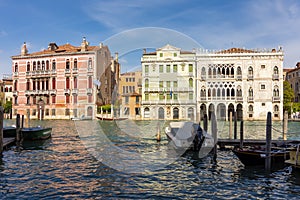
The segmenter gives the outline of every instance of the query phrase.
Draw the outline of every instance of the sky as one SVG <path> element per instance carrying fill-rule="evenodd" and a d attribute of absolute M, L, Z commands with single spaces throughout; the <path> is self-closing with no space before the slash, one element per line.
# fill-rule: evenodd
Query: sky
<path fill-rule="evenodd" d="M 154 50 L 168 43 L 186 50 L 191 50 L 198 47 L 217 50 L 238 47 L 249 49 L 264 48 L 268 49 L 282 47 L 284 51 L 284 68 L 293 68 L 300 59 L 298 48 L 300 41 L 300 1 L 296 0 L 226 0 L 137 0 L 21 0 L 0 0 L 0 74 L 12 74 L 12 67 L 11 56 L 19 55 L 22 44 L 26 41 L 29 53 L 45 49 L 50 42 L 55 42 L 59 45 L 69 43 L 75 46 L 79 46 L 84 36 L 91 45 L 97 45 L 101 42 L 109 47 L 112 53 L 121 51 L 120 60 L 122 71 L 132 71 L 139 68 L 140 64 L 141 49 L 145 48 Z M 183 43 L 176 43 L 179 39 Z"/>

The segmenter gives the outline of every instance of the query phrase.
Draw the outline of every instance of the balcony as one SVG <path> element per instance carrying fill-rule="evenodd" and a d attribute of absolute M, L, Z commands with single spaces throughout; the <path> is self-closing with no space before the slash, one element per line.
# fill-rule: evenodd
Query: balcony
<path fill-rule="evenodd" d="M 280 102 L 280 97 L 278 96 L 273 96 L 272 99 L 273 102 Z"/>
<path fill-rule="evenodd" d="M 243 97 L 239 96 L 236 97 L 236 102 L 243 102 Z"/>
<path fill-rule="evenodd" d="M 49 91 L 50 95 L 56 95 L 56 90 L 54 89 Z"/>
<path fill-rule="evenodd" d="M 87 69 L 88 74 L 89 73 L 93 73 L 93 68 L 89 67 Z"/>
<path fill-rule="evenodd" d="M 13 76 L 18 76 L 18 72 L 13 72 Z"/>
<path fill-rule="evenodd" d="M 201 98 L 200 96 L 200 102 L 207 102 L 207 98 L 202 96 Z"/>
<path fill-rule="evenodd" d="M 69 69 L 65 69 L 65 74 L 70 74 L 71 72 L 71 70 Z"/>
<path fill-rule="evenodd" d="M 92 88 L 87 88 L 87 93 L 88 95 L 92 94 L 93 90 Z"/>
<path fill-rule="evenodd" d="M 73 74 L 77 74 L 78 72 L 78 68 L 73 68 L 72 71 Z"/>
<path fill-rule="evenodd" d="M 207 80 L 206 79 L 206 76 L 205 75 L 201 75 L 201 76 L 200 80 L 203 81 Z"/>
<path fill-rule="evenodd" d="M 65 95 L 70 95 L 70 89 L 65 89 L 64 92 Z"/>
<path fill-rule="evenodd" d="M 18 96 L 18 91 L 13 91 L 13 96 Z"/>
<path fill-rule="evenodd" d="M 253 80 L 253 75 L 248 75 L 247 78 L 247 80 Z"/>
<path fill-rule="evenodd" d="M 236 75 L 236 80 L 241 81 L 242 79 L 242 75 Z"/>
<path fill-rule="evenodd" d="M 247 99 L 249 103 L 252 102 L 253 103 L 254 102 L 254 98 L 252 97 L 248 97 L 248 99 Z"/>
<path fill-rule="evenodd" d="M 49 95 L 49 91 L 47 90 L 38 90 L 37 93 L 38 91 L 38 95 Z"/>
<path fill-rule="evenodd" d="M 272 77 L 273 80 L 279 80 L 279 74 L 273 74 Z"/>
<path fill-rule="evenodd" d="M 78 95 L 78 89 L 72 89 L 72 94 L 74 95 Z"/>

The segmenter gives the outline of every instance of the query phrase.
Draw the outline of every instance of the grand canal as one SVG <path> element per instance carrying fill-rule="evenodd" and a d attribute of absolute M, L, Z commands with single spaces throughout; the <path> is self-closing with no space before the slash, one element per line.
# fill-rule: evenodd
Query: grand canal
<path fill-rule="evenodd" d="M 300 191 L 300 172 L 290 172 L 288 167 L 274 170 L 270 173 L 266 173 L 261 167 L 244 167 L 231 151 L 218 151 L 217 162 L 213 162 L 211 156 L 196 160 L 192 154 L 186 154 L 179 157 L 173 162 L 159 169 L 135 174 L 117 170 L 104 164 L 97 159 L 88 151 L 80 133 L 78 134 L 75 122 L 70 120 L 60 120 L 38 121 L 32 120 L 31 125 L 37 124 L 53 127 L 52 138 L 40 144 L 28 144 L 21 150 L 14 147 L 4 152 L 0 162 L 0 199 L 116 199 L 120 198 L 129 199 L 237 199 L 299 199 Z M 98 121 L 105 133 L 116 145 L 125 146 L 129 150 L 141 152 L 145 150 L 154 152 L 167 145 L 164 136 L 159 144 L 152 138 L 143 138 L 135 141 L 126 138 L 114 122 Z M 245 127 L 246 138 L 263 138 L 265 131 L 265 122 L 246 122 Z M 288 138 L 295 139 L 300 139 L 299 122 L 290 122 Z M 281 123 L 273 123 L 273 139 L 281 138 Z M 218 128 L 221 132 L 220 137 L 227 137 L 229 125 L 225 123 Z M 14 121 L 5 121 L 6 125 L 12 124 Z M 88 133 L 90 127 L 86 127 Z M 114 159 L 115 154 L 110 157 Z"/>

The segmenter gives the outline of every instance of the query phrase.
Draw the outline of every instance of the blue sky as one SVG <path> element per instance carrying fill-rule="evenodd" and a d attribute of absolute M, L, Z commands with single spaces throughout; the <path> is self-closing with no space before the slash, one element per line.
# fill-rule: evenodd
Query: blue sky
<path fill-rule="evenodd" d="M 294 67 L 296 62 L 300 61 L 300 55 L 298 48 L 300 41 L 300 1 L 294 0 L 266 0 L 262 1 L 254 0 L 209 0 L 205 1 L 197 0 L 114 0 L 47 0 L 0 0 L 0 74 L 11 73 L 11 60 L 10 56 L 19 54 L 21 45 L 26 41 L 30 52 L 35 52 L 46 48 L 50 42 L 55 42 L 59 45 L 68 43 L 79 46 L 84 35 L 91 45 L 97 45 L 101 42 L 110 44 L 110 39 L 119 34 L 131 30 L 140 29 L 146 27 L 156 27 L 177 32 L 185 35 L 205 48 L 219 50 L 233 47 L 258 48 L 277 48 L 282 45 L 285 53 L 284 68 Z M 120 57 L 123 71 L 129 71 L 139 66 L 140 58 L 140 50 Z M 153 40 L 156 36 L 144 34 L 146 40 Z M 153 42 L 151 48 L 159 48 L 158 44 L 162 44 Z M 119 51 L 118 47 L 113 46 L 111 52 Z M 172 43 L 172 40 L 165 39 L 165 43 Z"/>

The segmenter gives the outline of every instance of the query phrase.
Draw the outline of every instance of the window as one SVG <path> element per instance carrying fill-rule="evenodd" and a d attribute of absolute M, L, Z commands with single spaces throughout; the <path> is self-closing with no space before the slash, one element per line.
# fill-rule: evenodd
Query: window
<path fill-rule="evenodd" d="M 265 106 L 265 103 L 262 103 L 262 106 Z"/>
<path fill-rule="evenodd" d="M 45 111 L 45 115 L 48 116 L 49 116 L 49 109 L 46 109 Z"/>
<path fill-rule="evenodd" d="M 36 96 L 33 96 L 33 100 L 32 98 L 33 101 L 33 104 L 36 104 Z"/>
<path fill-rule="evenodd" d="M 253 97 L 253 89 L 251 88 L 249 88 L 249 97 Z"/>
<path fill-rule="evenodd" d="M 149 73 L 149 66 L 147 65 L 145 65 L 145 73 Z"/>
<path fill-rule="evenodd" d="M 46 63 L 46 70 L 49 70 L 49 60 L 47 60 Z"/>
<path fill-rule="evenodd" d="M 77 100 L 78 98 L 76 94 L 74 95 L 73 96 L 73 104 L 77 104 Z"/>
<path fill-rule="evenodd" d="M 159 88 L 163 88 L 163 81 L 159 81 Z"/>
<path fill-rule="evenodd" d="M 260 88 L 261 90 L 265 90 L 266 88 L 265 84 L 261 84 Z"/>
<path fill-rule="evenodd" d="M 163 57 L 163 53 L 160 53 L 160 57 Z"/>
<path fill-rule="evenodd" d="M 26 85 L 26 90 L 30 90 L 30 80 L 27 80 Z"/>
<path fill-rule="evenodd" d="M 56 102 L 56 96 L 52 96 L 52 104 L 55 104 Z"/>
<path fill-rule="evenodd" d="M 164 69 L 163 71 L 163 65 L 159 65 L 159 72 L 162 73 L 163 73 Z"/>
<path fill-rule="evenodd" d="M 251 105 L 249 105 L 248 110 L 249 112 L 253 112 L 253 106 Z"/>
<path fill-rule="evenodd" d="M 75 77 L 73 78 L 74 84 L 74 89 L 77 89 L 77 77 Z"/>
<path fill-rule="evenodd" d="M 56 70 L 56 61 L 54 59 L 52 62 L 52 70 Z M 35 63 L 35 62 L 34 61 L 34 63 Z"/>
<path fill-rule="evenodd" d="M 265 65 L 261 65 L 261 69 L 265 69 Z"/>
<path fill-rule="evenodd" d="M 276 65 L 274 68 L 274 74 L 278 75 L 277 74 L 279 73 L 278 68 Z"/>
<path fill-rule="evenodd" d="M 18 72 L 18 65 L 19 64 L 15 63 L 14 72 Z"/>
<path fill-rule="evenodd" d="M 149 80 L 147 79 L 145 79 L 145 88 L 149 88 Z"/>
<path fill-rule="evenodd" d="M 51 111 L 51 115 L 54 116 L 56 115 L 55 109 L 52 109 Z"/>
<path fill-rule="evenodd" d="M 27 62 L 27 67 L 26 71 L 28 71 L 29 73 L 30 69 L 30 62 Z"/>
<path fill-rule="evenodd" d="M 241 67 L 239 65 L 237 68 L 237 75 L 242 75 Z"/>
<path fill-rule="evenodd" d="M 93 59 L 89 58 L 88 63 L 88 68 L 91 69 L 92 67 L 92 60 Z"/>
<path fill-rule="evenodd" d="M 88 88 L 92 88 L 92 77 L 90 75 L 88 78 Z"/>
<path fill-rule="evenodd" d="M 125 104 L 128 105 L 129 103 L 129 96 L 125 96 Z"/>
<path fill-rule="evenodd" d="M 149 94 L 147 94 L 149 93 L 145 94 L 145 100 L 149 100 Z"/>
<path fill-rule="evenodd" d="M 46 62 L 42 61 L 42 68 L 43 72 L 45 69 L 45 63 Z"/>
<path fill-rule="evenodd" d="M 176 57 L 177 57 L 177 53 L 174 53 L 173 56 Z"/>
<path fill-rule="evenodd" d="M 174 100 L 178 100 L 178 94 L 173 94 L 173 98 Z"/>
<path fill-rule="evenodd" d="M 136 96 L 136 104 L 139 104 L 139 96 Z"/>
<path fill-rule="evenodd" d="M 176 73 L 178 69 L 177 68 L 177 64 L 176 64 L 174 65 L 173 66 L 173 72 Z"/>
<path fill-rule="evenodd" d="M 171 87 L 171 85 L 170 81 L 167 81 L 166 83 L 166 87 L 169 88 Z"/>
<path fill-rule="evenodd" d="M 166 72 L 169 73 L 170 73 L 171 69 L 170 71 L 170 65 L 166 65 Z"/>
<path fill-rule="evenodd" d="M 52 78 L 52 89 L 56 89 L 56 78 Z M 35 85 L 34 83 L 33 85 Z"/>
<path fill-rule="evenodd" d="M 177 81 L 173 81 L 173 88 L 177 88 L 178 86 L 178 82 Z"/>
<path fill-rule="evenodd" d="M 70 102 L 70 95 L 66 95 L 65 98 L 67 104 L 71 103 Z"/>
<path fill-rule="evenodd" d="M 191 91 L 189 94 L 189 100 L 193 100 L 193 93 Z"/>
<path fill-rule="evenodd" d="M 164 93 L 159 93 L 159 100 L 164 100 Z"/>
<path fill-rule="evenodd" d="M 68 69 L 66 70 L 70 69 L 70 62 L 68 58 L 66 61 L 66 64 L 65 69 Z"/>
<path fill-rule="evenodd" d="M 17 79 L 14 83 L 14 91 L 17 91 L 18 89 L 17 85 L 18 87 L 18 83 Z"/>
<path fill-rule="evenodd" d="M 69 116 L 70 114 L 70 110 L 71 109 L 67 108 L 65 110 L 65 116 Z"/>
<path fill-rule="evenodd" d="M 26 104 L 29 105 L 30 103 L 30 96 L 27 96 L 27 99 Z"/>
<path fill-rule="evenodd" d="M 93 95 L 88 95 L 88 103 L 92 103 L 92 98 L 93 100 L 92 96 Z"/>
<path fill-rule="evenodd" d="M 251 65 L 248 69 L 248 75 L 253 76 L 253 69 Z"/>
<path fill-rule="evenodd" d="M 189 80 L 189 87 L 193 87 L 193 79 L 191 77 Z"/>
<path fill-rule="evenodd" d="M 34 61 L 33 64 L 33 71 L 37 70 L 36 69 L 36 61 Z"/>
<path fill-rule="evenodd" d="M 41 64 L 39 60 L 37 63 L 37 70 L 40 70 L 41 68 Z"/>
<path fill-rule="evenodd" d="M 66 89 L 70 89 L 70 78 L 68 77 L 66 77 Z"/>
<path fill-rule="evenodd" d="M 72 68 L 77 69 L 77 59 L 74 59 L 74 67 Z"/>
<path fill-rule="evenodd" d="M 189 64 L 189 71 L 190 73 L 193 72 L 193 65 L 191 64 Z"/>
<path fill-rule="evenodd" d="M 17 105 L 18 103 L 18 96 L 15 96 L 14 99 L 15 104 Z"/>

